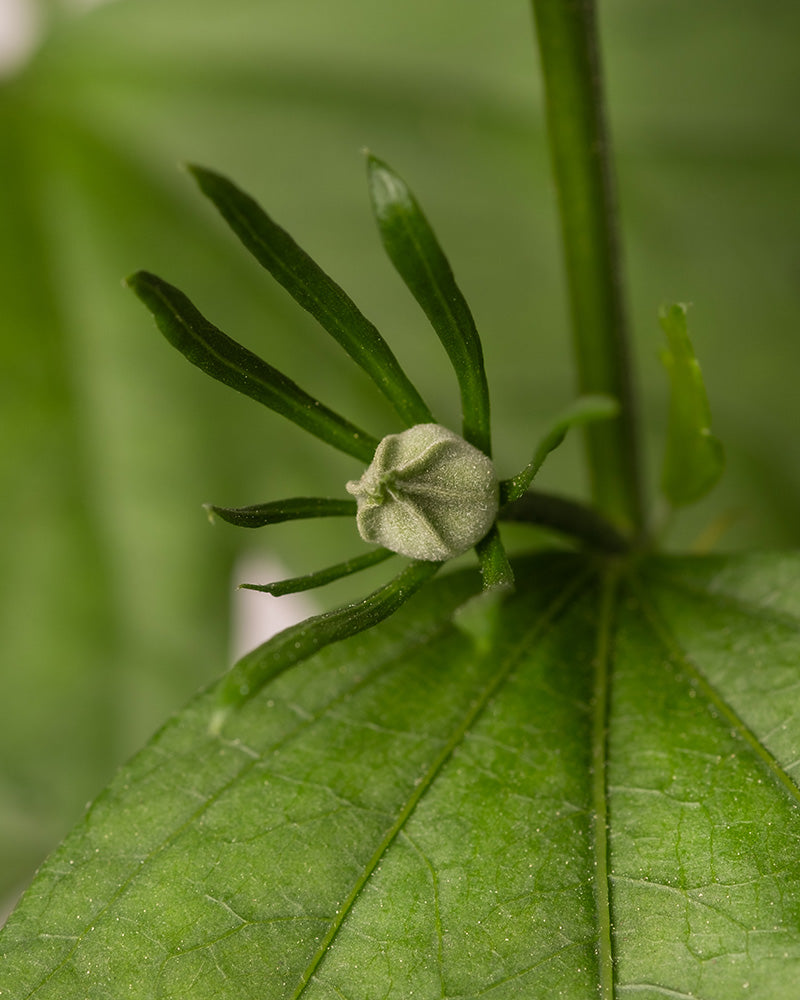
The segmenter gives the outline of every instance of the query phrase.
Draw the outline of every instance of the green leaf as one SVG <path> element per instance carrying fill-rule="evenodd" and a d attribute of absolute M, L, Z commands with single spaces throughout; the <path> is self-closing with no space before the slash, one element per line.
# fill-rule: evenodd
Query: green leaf
<path fill-rule="evenodd" d="M 68 997 L 319 998 L 563 997 L 570 1000 L 679 996 L 722 1000 L 742 996 L 795 1000 L 800 963 L 800 767 L 800 717 L 793 709 L 800 657 L 800 555 L 647 559 L 621 575 L 583 557 L 550 553 L 517 563 L 517 589 L 498 606 L 499 624 L 488 650 L 452 624 L 453 614 L 479 586 L 475 574 L 450 574 L 430 586 L 379 627 L 321 651 L 265 683 L 216 736 L 209 729 L 220 695 L 211 689 L 172 719 L 101 795 L 72 835 L 44 866 L 0 937 L 2 995 L 58 1000 Z"/>
<path fill-rule="evenodd" d="M 660 322 L 668 340 L 668 347 L 662 354 L 662 360 L 668 372 L 671 387 L 668 429 L 662 474 L 662 489 L 669 502 L 675 506 L 691 504 L 708 493 L 718 481 L 723 471 L 725 462 L 722 444 L 710 431 L 711 417 L 702 373 L 688 336 L 685 305 L 676 304 L 660 310 Z"/>
<path fill-rule="evenodd" d="M 599 394 L 579 397 L 552 420 L 546 432 L 539 442 L 530 463 L 515 477 L 501 483 L 501 504 L 507 503 L 520 499 L 531 484 L 548 455 L 560 445 L 572 428 L 601 420 L 611 419 L 617 415 L 619 408 L 618 403 L 611 397 Z"/>
<path fill-rule="evenodd" d="M 490 411 L 488 389 L 480 340 L 468 305 L 456 283 L 450 266 L 429 224 L 415 198 L 403 180 L 382 161 L 369 154 L 367 159 L 370 196 L 383 244 L 394 266 L 429 319 L 449 356 L 457 377 L 461 394 L 464 439 L 491 456 Z"/>
<path fill-rule="evenodd" d="M 225 177 L 213 171 L 196 166 L 188 166 L 203 193 L 212 201 L 244 245 L 301 306 L 317 319 L 322 326 L 370 376 L 407 425 L 436 422 L 434 417 L 400 366 L 388 345 L 374 325 L 364 317 L 350 298 L 297 244 L 289 234 L 275 223 L 256 202 Z"/>
<path fill-rule="evenodd" d="M 356 501 L 333 498 L 301 497 L 268 502 L 239 508 L 231 508 L 208 504 L 206 509 L 211 519 L 216 516 L 231 524 L 242 527 L 255 528 L 291 520 L 338 516 L 356 516 Z"/>
<path fill-rule="evenodd" d="M 240 588 L 266 593 L 277 597 L 317 588 L 372 567 L 396 555 L 388 549 L 378 548 L 335 565 L 306 575 L 266 584 L 240 584 Z"/>
<path fill-rule="evenodd" d="M 128 278 L 127 283 L 151 312 L 165 338 L 193 364 L 215 379 L 275 411 L 321 439 L 348 454 L 367 462 L 371 460 L 378 441 L 317 401 L 284 375 L 219 330 L 202 315 L 184 293 L 155 275 L 141 271 Z"/>

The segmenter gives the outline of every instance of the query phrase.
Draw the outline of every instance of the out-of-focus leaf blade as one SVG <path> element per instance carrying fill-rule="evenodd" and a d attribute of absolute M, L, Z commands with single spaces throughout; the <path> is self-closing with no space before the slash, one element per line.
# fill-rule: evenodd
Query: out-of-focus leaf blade
<path fill-rule="evenodd" d="M 289 293 L 305 309 L 315 317 L 322 326 L 370 376 L 408 426 L 436 421 L 414 386 L 405 374 L 388 345 L 374 325 L 366 319 L 347 294 L 301 249 L 290 235 L 273 221 L 254 200 L 226 178 L 213 171 L 192 165 L 189 169 L 202 191 L 214 204 L 242 242 L 261 264 Z"/>
<path fill-rule="evenodd" d="M 211 377 L 252 398 L 297 424 L 327 443 L 365 462 L 369 462 L 379 442 L 374 438 L 317 401 L 284 375 L 229 337 L 208 321 L 181 291 L 154 275 L 140 270 L 126 282 L 152 313 L 164 337 L 193 364 Z"/>
<path fill-rule="evenodd" d="M 721 442 L 711 432 L 711 416 L 702 373 L 688 336 L 685 306 L 680 303 L 661 309 L 660 322 L 668 340 L 668 347 L 661 355 L 670 380 L 670 399 L 669 418 L 662 474 L 662 490 L 672 506 L 683 506 L 699 500 L 711 490 L 721 477 L 725 463 L 724 452 Z"/>
<path fill-rule="evenodd" d="M 0 937 L 0 990 L 41 1000 L 123 995 L 148 997 L 389 998 L 495 995 L 500 1000 L 549 995 L 594 1000 L 602 981 L 619 996 L 752 996 L 794 1000 L 800 965 L 799 721 L 786 705 L 800 659 L 800 559 L 798 555 L 644 560 L 617 584 L 599 585 L 593 560 L 548 554 L 517 563 L 517 590 L 497 606 L 498 626 L 482 644 L 453 624 L 453 616 L 479 584 L 474 574 L 454 574 L 430 586 L 386 623 L 308 657 L 287 672 L 260 662 L 264 687 L 229 717 L 219 736 L 210 730 L 220 693 L 211 689 L 168 723 L 90 809 L 81 825 L 44 867 Z"/>
<path fill-rule="evenodd" d="M 382 161 L 369 154 L 367 161 L 370 196 L 384 247 L 398 272 L 428 317 L 450 358 L 457 377 L 461 393 L 464 438 L 487 454 L 491 454 L 489 395 L 480 340 L 468 305 L 456 283 L 449 263 L 417 201 L 403 180 Z"/>

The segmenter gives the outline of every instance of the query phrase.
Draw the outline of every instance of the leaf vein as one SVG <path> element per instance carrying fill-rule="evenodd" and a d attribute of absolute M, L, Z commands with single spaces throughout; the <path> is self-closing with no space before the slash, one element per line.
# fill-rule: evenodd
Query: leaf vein
<path fill-rule="evenodd" d="M 602 1000 L 612 1000 L 614 992 L 613 951 L 611 927 L 609 866 L 608 807 L 607 772 L 612 632 L 618 591 L 618 574 L 610 570 L 603 579 L 594 665 L 594 683 L 591 748 L 592 787 L 591 791 L 593 811 L 592 835 L 594 859 L 594 894 L 597 918 L 598 993 Z"/>
<path fill-rule="evenodd" d="M 717 690 L 682 646 L 670 625 L 649 600 L 640 581 L 634 582 L 637 599 L 653 633 L 673 659 L 683 667 L 696 686 L 748 747 L 753 754 L 767 770 L 778 785 L 786 791 L 796 807 L 800 806 L 800 790 L 776 758 L 759 739 L 743 719 Z"/>

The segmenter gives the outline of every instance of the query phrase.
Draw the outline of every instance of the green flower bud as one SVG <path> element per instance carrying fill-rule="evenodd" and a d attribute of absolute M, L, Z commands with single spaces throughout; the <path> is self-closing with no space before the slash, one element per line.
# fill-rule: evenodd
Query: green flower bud
<path fill-rule="evenodd" d="M 498 482 L 492 461 L 482 452 L 445 427 L 433 423 L 417 425 L 403 432 L 386 436 L 379 444 L 371 463 L 360 480 L 347 482 L 346 489 L 357 498 L 357 525 L 363 539 L 415 559 L 443 561 L 463 553 L 483 538 L 495 522 L 499 505 Z"/>

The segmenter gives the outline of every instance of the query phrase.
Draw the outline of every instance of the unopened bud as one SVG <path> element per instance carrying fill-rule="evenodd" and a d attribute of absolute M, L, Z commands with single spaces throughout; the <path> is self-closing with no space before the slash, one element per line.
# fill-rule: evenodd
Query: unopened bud
<path fill-rule="evenodd" d="M 492 461 L 482 452 L 448 429 L 437 424 L 419 424 L 401 433 L 384 436 L 361 480 L 347 482 L 346 489 L 358 499 L 357 525 L 363 539 L 415 559 L 443 561 L 465 552 L 485 536 L 496 519 L 499 503 L 498 482 Z"/>

